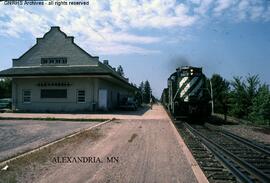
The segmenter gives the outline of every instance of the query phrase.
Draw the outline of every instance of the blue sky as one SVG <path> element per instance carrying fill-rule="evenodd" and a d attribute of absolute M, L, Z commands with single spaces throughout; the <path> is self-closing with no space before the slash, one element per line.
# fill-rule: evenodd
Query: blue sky
<path fill-rule="evenodd" d="M 121 64 L 127 77 L 134 83 L 138 84 L 143 80 L 149 79 L 154 94 L 159 97 L 166 84 L 168 76 L 174 71 L 176 67 L 185 64 L 202 67 L 208 77 L 217 72 L 230 81 L 233 76 L 245 76 L 249 74 L 259 74 L 262 81 L 270 85 L 270 0 L 187 0 L 183 1 L 169 0 L 155 0 L 151 1 L 145 0 L 90 0 L 89 6 L 27 6 L 5 5 L 1 1 L 0 6 L 0 70 L 11 67 L 12 58 L 17 58 L 34 45 L 36 37 L 41 37 L 53 26 L 60 26 L 62 31 L 71 36 L 75 36 L 75 42 L 92 55 L 99 56 L 101 61 L 106 58 L 114 68 Z"/>

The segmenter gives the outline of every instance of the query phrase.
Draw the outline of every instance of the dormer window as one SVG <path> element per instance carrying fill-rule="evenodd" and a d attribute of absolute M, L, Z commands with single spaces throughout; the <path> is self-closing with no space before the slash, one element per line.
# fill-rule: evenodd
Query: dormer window
<path fill-rule="evenodd" d="M 41 58 L 41 65 L 54 65 L 58 64 L 56 65 L 61 64 L 67 64 L 67 58 L 63 57 L 59 58 Z"/>

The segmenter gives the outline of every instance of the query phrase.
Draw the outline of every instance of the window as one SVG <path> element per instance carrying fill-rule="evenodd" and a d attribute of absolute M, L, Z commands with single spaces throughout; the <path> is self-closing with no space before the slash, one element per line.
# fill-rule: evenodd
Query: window
<path fill-rule="evenodd" d="M 67 89 L 41 89 L 40 98 L 67 98 Z"/>
<path fill-rule="evenodd" d="M 61 62 L 60 58 L 59 60 L 58 58 L 56 61 L 56 64 L 60 64 Z"/>
<path fill-rule="evenodd" d="M 66 86 L 64 87 L 71 86 L 71 83 L 67 82 L 40 82 L 36 85 L 40 87 L 55 86 L 59 87 Z"/>
<path fill-rule="evenodd" d="M 77 102 L 80 103 L 84 103 L 85 101 L 85 90 L 77 90 Z"/>
<path fill-rule="evenodd" d="M 46 59 L 41 59 L 41 64 L 47 64 L 48 62 L 48 60 Z"/>
<path fill-rule="evenodd" d="M 23 90 L 23 103 L 31 103 L 31 90 Z"/>
<path fill-rule="evenodd" d="M 48 65 L 63 64 L 67 64 L 67 58 L 63 57 L 63 58 L 56 57 L 58 58 L 41 58 L 41 64 L 44 65 Z"/>
<path fill-rule="evenodd" d="M 62 59 L 62 64 L 67 64 L 67 59 L 65 58 Z"/>

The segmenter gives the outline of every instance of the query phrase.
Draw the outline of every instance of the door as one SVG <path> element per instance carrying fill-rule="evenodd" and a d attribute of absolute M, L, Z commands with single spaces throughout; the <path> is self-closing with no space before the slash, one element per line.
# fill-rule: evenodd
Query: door
<path fill-rule="evenodd" d="M 99 109 L 103 110 L 107 110 L 107 96 L 108 98 L 107 94 L 107 90 L 105 89 L 99 89 Z"/>

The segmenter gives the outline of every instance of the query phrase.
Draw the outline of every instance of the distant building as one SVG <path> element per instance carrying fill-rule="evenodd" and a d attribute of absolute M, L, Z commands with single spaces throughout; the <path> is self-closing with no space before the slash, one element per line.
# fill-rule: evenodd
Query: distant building
<path fill-rule="evenodd" d="M 42 38 L 37 38 L 36 44 L 25 53 L 19 59 L 13 59 L 13 67 L 9 69 L 0 72 L 0 77 L 7 77 L 12 78 L 12 108 L 27 111 L 60 112 L 86 111 L 105 110 L 109 110 L 117 107 L 122 96 L 127 95 L 133 95 L 137 89 L 129 83 L 127 79 L 119 75 L 109 64 L 107 60 L 102 63 L 99 61 L 99 57 L 92 56 L 74 43 L 74 37 L 68 36 L 57 27 L 51 27 L 50 31 L 45 34 Z"/>

